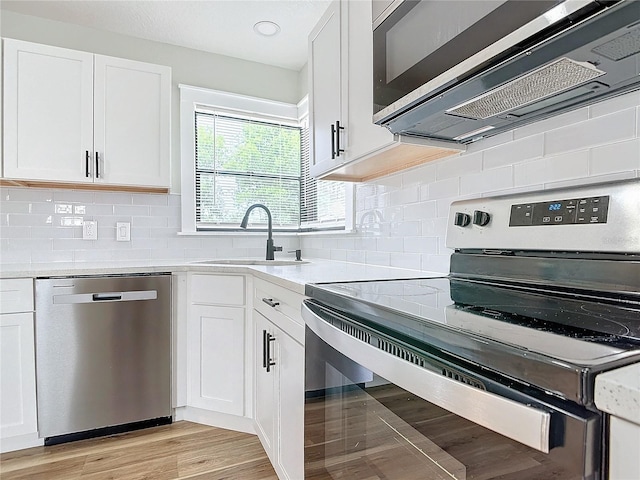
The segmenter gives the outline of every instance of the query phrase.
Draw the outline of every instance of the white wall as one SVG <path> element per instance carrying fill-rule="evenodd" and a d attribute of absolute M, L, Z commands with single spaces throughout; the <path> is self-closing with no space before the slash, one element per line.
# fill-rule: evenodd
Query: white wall
<path fill-rule="evenodd" d="M 400 173 L 359 185 L 356 189 L 356 234 L 301 238 L 301 247 L 305 256 L 442 272 L 448 272 L 451 250 L 444 245 L 449 207 L 453 200 L 475 197 L 634 177 L 640 176 L 640 92 L 635 92 L 474 143 L 464 155 L 438 161 Z"/>
<path fill-rule="evenodd" d="M 0 20 L 0 34 L 5 37 L 85 51 L 170 66 L 172 70 L 172 192 L 180 192 L 179 92 L 177 86 L 181 83 L 296 104 L 306 92 L 301 93 L 301 86 L 299 82 L 299 72 L 272 66 L 141 39 L 100 30 L 25 15 L 3 10 Z"/>

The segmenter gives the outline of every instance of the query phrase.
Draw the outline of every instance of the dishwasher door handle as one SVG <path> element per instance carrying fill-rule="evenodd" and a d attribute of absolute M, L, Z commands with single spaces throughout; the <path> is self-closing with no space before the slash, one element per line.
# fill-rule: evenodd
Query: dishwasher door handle
<path fill-rule="evenodd" d="M 110 301 L 111 302 L 120 302 L 144 300 L 153 300 L 157 299 L 157 290 L 148 290 L 144 291 L 107 292 L 75 294 L 63 294 L 53 295 L 53 304 L 84 304 Z"/>
<path fill-rule="evenodd" d="M 92 300 L 95 301 L 107 301 L 122 300 L 122 294 L 118 293 L 119 294 L 111 293 L 94 293 L 92 296 Z"/>

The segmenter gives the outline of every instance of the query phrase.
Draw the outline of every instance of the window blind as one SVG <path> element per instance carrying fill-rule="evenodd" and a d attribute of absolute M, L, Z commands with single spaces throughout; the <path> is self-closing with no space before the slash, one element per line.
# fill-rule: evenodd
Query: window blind
<path fill-rule="evenodd" d="M 196 228 L 200 230 L 237 228 L 249 206 L 255 203 L 261 203 L 267 206 L 272 214 L 274 228 L 282 230 L 306 230 L 344 227 L 345 210 L 344 197 L 344 185 L 340 182 L 319 181 L 310 176 L 309 127 L 305 124 L 301 127 L 259 120 L 236 117 L 209 111 L 195 111 L 195 173 L 196 195 Z M 267 215 L 262 209 L 256 209 L 251 213 L 250 225 L 267 225 Z"/>
<path fill-rule="evenodd" d="M 304 230 L 309 230 L 339 228 L 344 228 L 345 222 L 345 186 L 343 182 L 318 180 L 310 175 L 311 158 L 309 137 L 310 133 L 308 125 L 305 120 L 301 133 L 301 168 L 302 172 L 301 189 L 301 212 L 300 227 Z"/>

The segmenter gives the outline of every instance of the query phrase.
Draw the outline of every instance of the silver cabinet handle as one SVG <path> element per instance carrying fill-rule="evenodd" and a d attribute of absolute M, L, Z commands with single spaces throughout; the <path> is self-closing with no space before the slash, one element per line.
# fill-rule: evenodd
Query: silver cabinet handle
<path fill-rule="evenodd" d="M 262 301 L 271 307 L 275 307 L 281 304 L 279 302 L 275 301 L 271 298 L 262 298 Z"/>
<path fill-rule="evenodd" d="M 302 305 L 302 316 L 307 327 L 330 346 L 363 367 L 372 371 L 404 389 L 411 392 L 432 403 L 453 413 L 544 453 L 548 453 L 550 448 L 550 433 L 551 413 L 481 390 L 430 371 L 391 355 L 351 336 L 324 320 L 310 309 L 307 305 Z M 512 421 L 517 418 L 517 422 Z"/>

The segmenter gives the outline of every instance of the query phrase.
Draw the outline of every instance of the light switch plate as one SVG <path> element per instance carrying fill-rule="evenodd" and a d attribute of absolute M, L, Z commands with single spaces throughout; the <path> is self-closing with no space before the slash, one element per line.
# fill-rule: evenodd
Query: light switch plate
<path fill-rule="evenodd" d="M 117 241 L 130 241 L 130 222 L 116 222 L 116 237 Z"/>
<path fill-rule="evenodd" d="M 88 240 L 97 240 L 97 221 L 83 221 L 83 239 Z"/>

